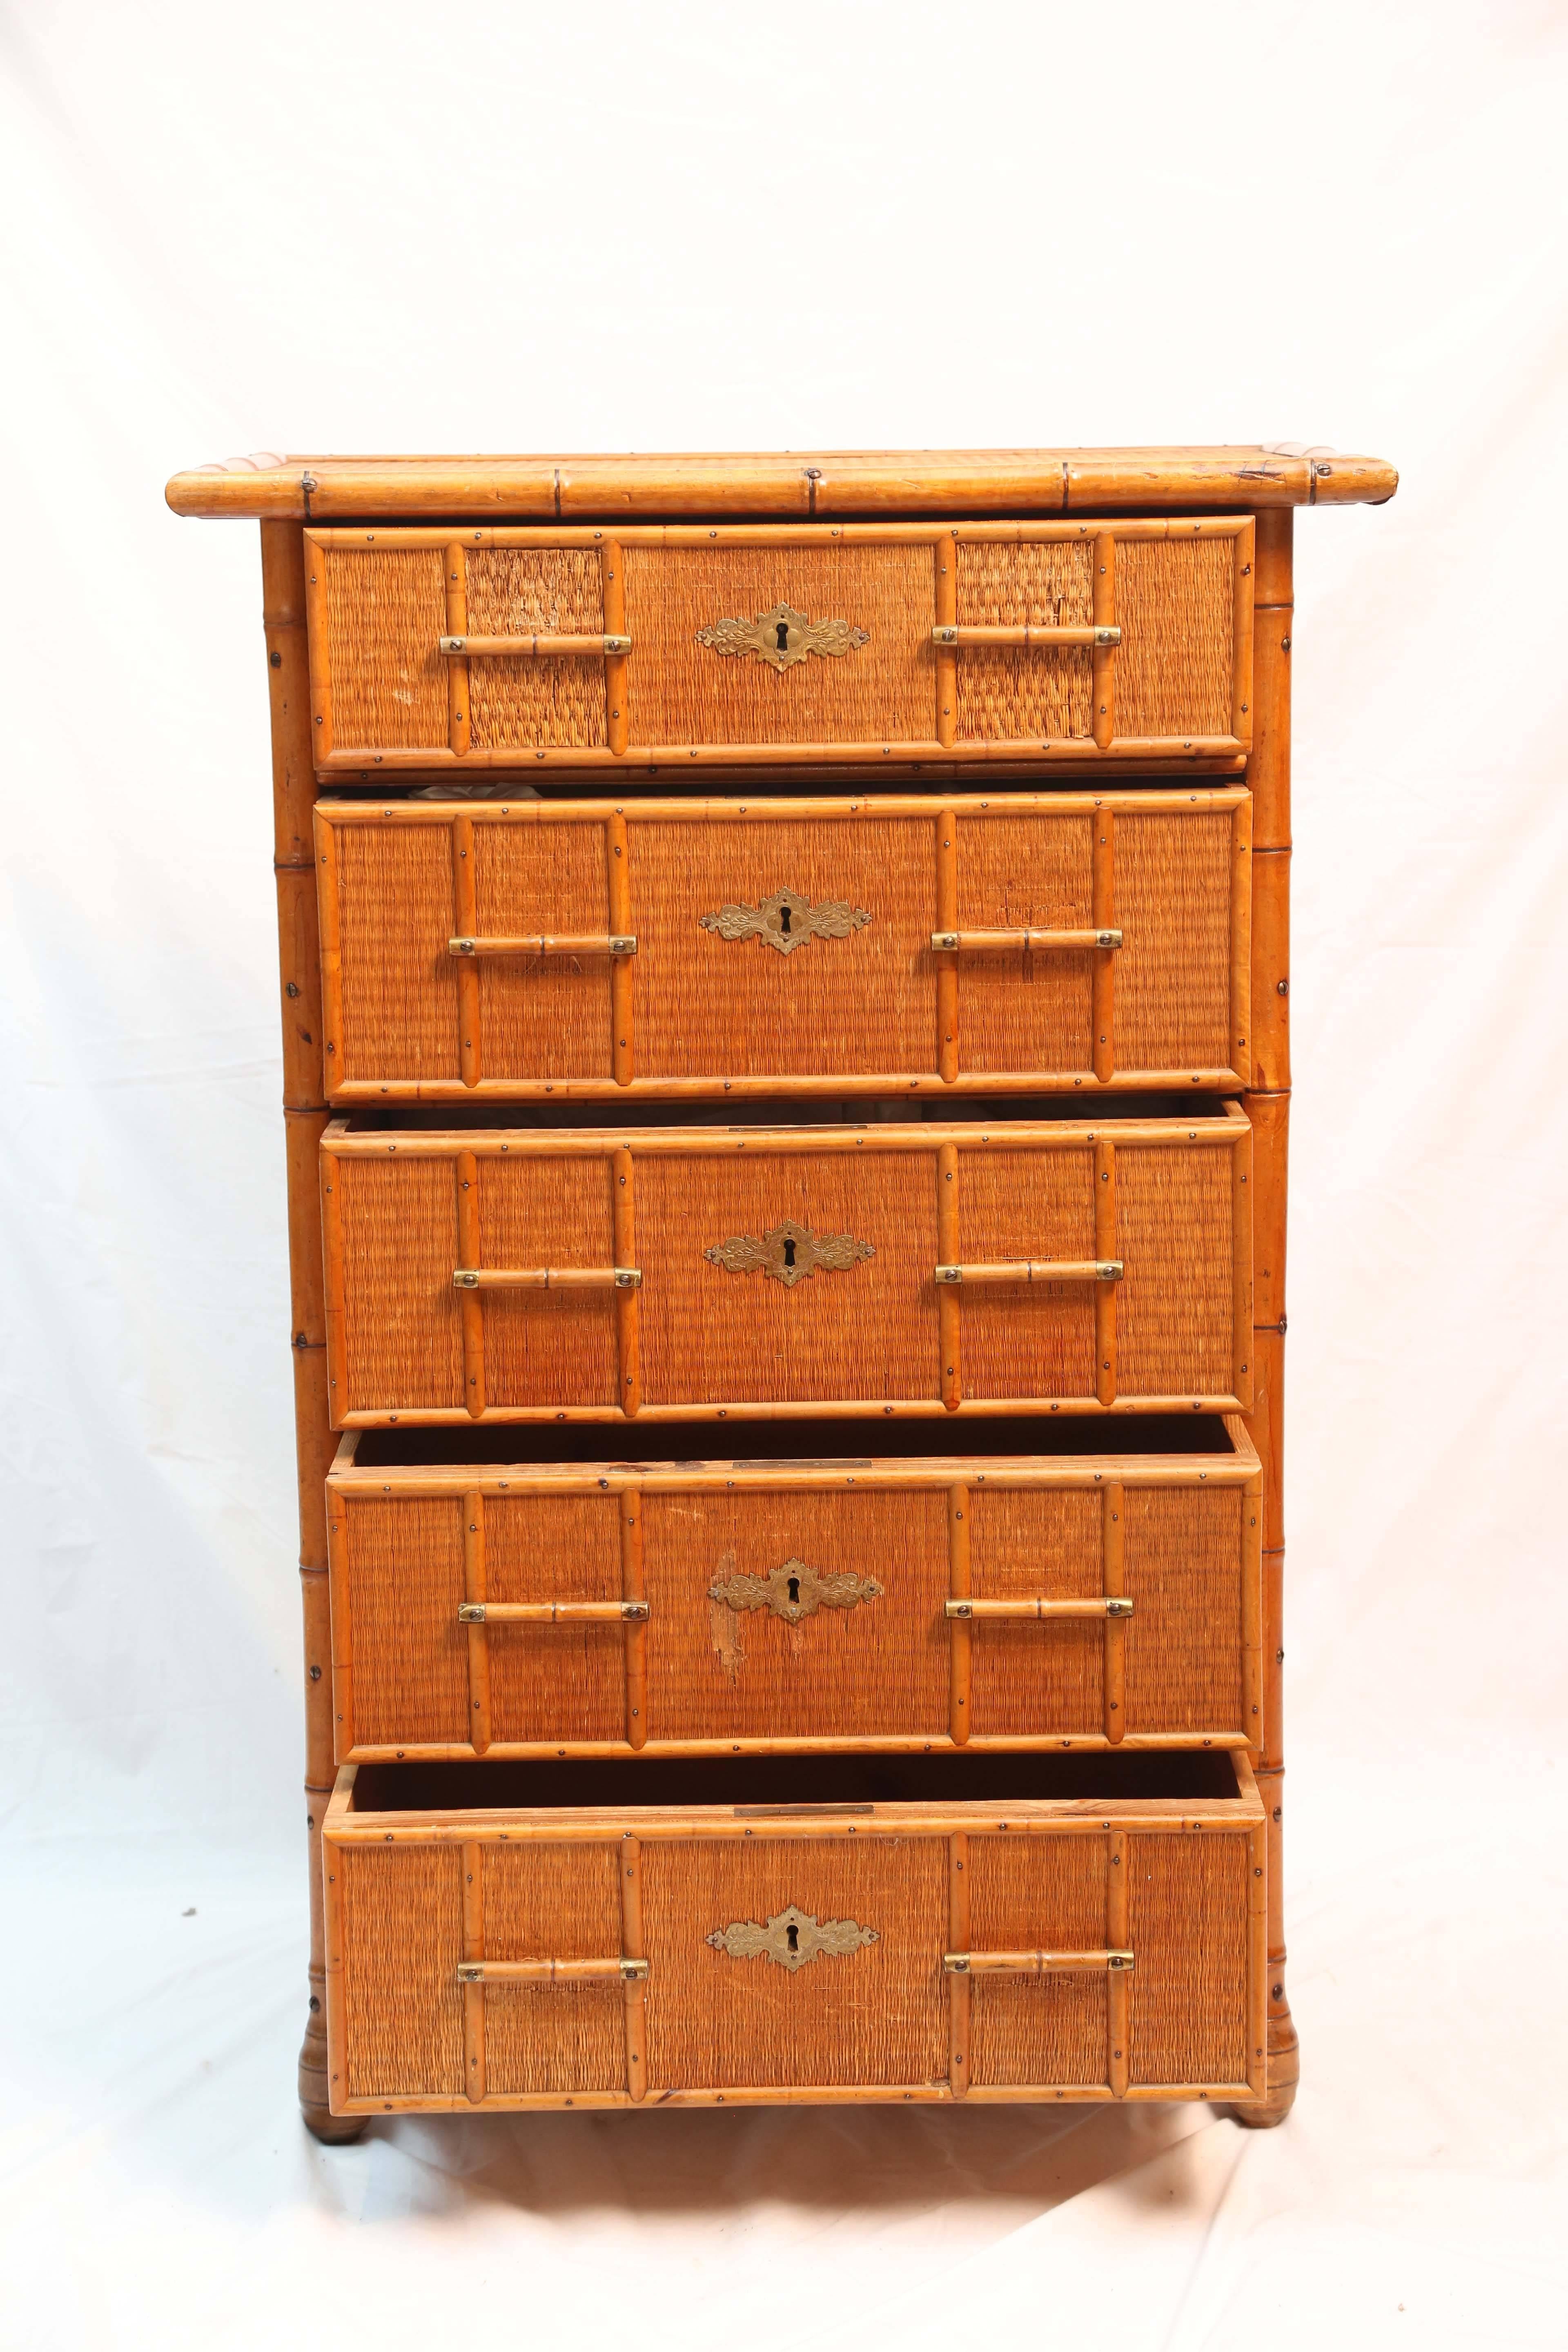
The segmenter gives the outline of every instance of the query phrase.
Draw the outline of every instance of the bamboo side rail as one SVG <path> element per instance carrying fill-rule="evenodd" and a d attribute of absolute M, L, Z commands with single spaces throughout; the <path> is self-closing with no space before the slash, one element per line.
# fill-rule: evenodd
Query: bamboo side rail
<path fill-rule="evenodd" d="M 1252 1083 L 1243 1101 L 1253 1129 L 1254 1375 L 1247 1427 L 1261 1461 L 1261 1727 L 1253 1748 L 1258 1785 L 1267 1809 L 1261 1937 L 1267 1979 L 1266 2054 L 1257 2102 L 1227 2108 L 1238 2122 L 1264 2126 L 1280 2121 L 1293 2103 L 1299 2074 L 1299 2043 L 1286 1992 L 1282 1862 L 1283 1721 L 1283 1404 L 1286 1316 L 1285 1265 L 1289 1066 L 1288 1032 L 1290 817 L 1290 660 L 1293 621 L 1292 518 L 1289 509 L 1259 513 L 1257 523 L 1253 693 L 1254 748 L 1251 761 L 1253 867 L 1249 1068 Z"/>
<path fill-rule="evenodd" d="M 321 955 L 316 887 L 314 740 L 306 622 L 308 586 L 302 530 L 289 520 L 268 520 L 260 525 L 264 639 L 268 659 L 274 809 L 274 866 L 279 903 L 287 1184 L 304 1659 L 305 1774 L 309 1885 L 308 2015 L 299 2062 L 299 2093 L 306 2122 L 320 2139 L 340 2142 L 357 2138 L 363 2123 L 330 2112 L 325 2005 L 328 1987 L 321 1826 L 334 1780 L 334 1677 L 328 1588 L 327 1475 L 336 1446 L 330 1413 L 320 1200 L 312 1160 L 326 1118 Z"/>

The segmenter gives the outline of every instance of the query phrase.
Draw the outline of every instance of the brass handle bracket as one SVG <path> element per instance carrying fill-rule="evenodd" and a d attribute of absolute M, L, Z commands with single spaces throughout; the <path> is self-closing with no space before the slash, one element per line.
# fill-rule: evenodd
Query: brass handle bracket
<path fill-rule="evenodd" d="M 1118 646 L 1122 640 L 1120 626 L 1089 625 L 989 625 L 938 624 L 931 628 L 931 642 L 942 646 L 982 646 L 1031 650 L 1039 649 Z"/>
<path fill-rule="evenodd" d="M 1086 1951 L 981 1951 L 942 1954 L 942 1968 L 949 1974 L 1015 1976 L 1097 1972 L 1121 1973 L 1134 1969 L 1134 1953 L 1129 1948 Z"/>
<path fill-rule="evenodd" d="M 630 636 L 614 634 L 578 635 L 537 633 L 519 635 L 441 635 L 437 641 L 437 650 L 444 656 L 520 658 L 563 656 L 603 657 L 626 656 L 633 649 Z"/>
<path fill-rule="evenodd" d="M 464 1290 L 511 1288 L 536 1289 L 638 1289 L 643 1276 L 640 1268 L 620 1266 L 601 1268 L 528 1268 L 524 1269 L 455 1268 L 452 1278 L 454 1287 Z"/>
<path fill-rule="evenodd" d="M 636 935 L 600 934 L 585 935 L 552 935 L 480 936 L 452 937 L 447 941 L 447 952 L 454 957 L 544 955 L 605 955 L 612 958 L 635 958 L 639 946 Z"/>
<path fill-rule="evenodd" d="M 1096 1597 L 1088 1599 L 1054 1601 L 1047 1599 L 992 1600 L 950 1599 L 944 1602 L 944 1615 L 951 1620 L 1089 1620 L 1131 1618 L 1135 1605 L 1130 1597 Z"/>
<path fill-rule="evenodd" d="M 1038 929 L 1023 928 L 938 931 L 931 933 L 931 949 L 939 953 L 1024 951 L 1028 952 L 1086 949 L 1114 950 L 1124 946 L 1124 934 L 1121 929 Z"/>
<path fill-rule="evenodd" d="M 458 1622 L 462 1624 L 534 1624 L 636 1622 L 646 1622 L 649 1616 L 649 1604 L 642 1601 L 571 1601 L 531 1603 L 463 1602 L 458 1608 Z"/>
<path fill-rule="evenodd" d="M 938 1265 L 934 1269 L 934 1281 L 939 1285 L 1036 1283 L 1076 1281 L 1113 1283 L 1123 1279 L 1125 1268 L 1123 1260 L 1085 1261 L 1026 1260 L 961 1265 Z"/>
<path fill-rule="evenodd" d="M 571 1984 L 647 1979 L 649 1963 L 645 1959 L 622 1957 L 603 1958 L 568 1959 L 549 1958 L 518 1961 L 461 1961 L 457 1964 L 457 1980 L 462 1984 L 500 1985 Z"/>

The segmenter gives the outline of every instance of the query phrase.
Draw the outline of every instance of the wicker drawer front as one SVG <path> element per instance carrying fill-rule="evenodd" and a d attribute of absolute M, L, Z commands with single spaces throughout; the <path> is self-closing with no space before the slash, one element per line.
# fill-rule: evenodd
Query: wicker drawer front
<path fill-rule="evenodd" d="M 1250 740 L 1253 523 L 1247 516 L 1185 520 L 804 526 L 589 529 L 325 529 L 305 534 L 317 767 L 369 780 L 396 769 L 689 766 L 701 763 L 1159 760 L 1239 768 Z"/>
<path fill-rule="evenodd" d="M 335 1101 L 746 1094 L 1243 1086 L 1247 1073 L 1250 799 L 1239 787 L 1198 790 L 769 803 L 649 801 L 625 810 L 605 803 L 319 803 L 316 814 L 327 1072 Z"/>
<path fill-rule="evenodd" d="M 520 1802 L 493 1789 L 495 1767 L 458 1778 L 455 1804 L 428 1789 L 405 1802 L 397 1773 L 345 1766 L 324 1822 L 329 2059 L 332 2111 L 713 2103 L 718 2100 L 1258 2097 L 1262 2088 L 1266 1969 L 1262 1809 L 1243 1756 L 1203 1797 L 1140 1796 L 1109 1785 L 1089 1797 L 1033 1794 L 1026 1759 L 994 1760 L 989 1781 L 892 1800 L 637 1802 L 627 1782 L 672 1767 L 606 1768 L 577 1795 L 569 1776 L 594 1767 L 523 1768 Z M 537 1805 L 527 1802 L 528 1770 L 567 1776 Z M 1151 1765 L 1150 1786 L 1170 1786 L 1172 1759 L 1124 1759 Z"/>
<path fill-rule="evenodd" d="M 1105 1408 L 1244 1410 L 1251 1403 L 1250 1127 L 1237 1105 L 1215 1117 L 1167 1120 L 784 1129 L 357 1131 L 334 1122 L 321 1144 L 329 1369 L 334 1424 L 833 1413 L 872 1406 L 885 1414 Z"/>
<path fill-rule="evenodd" d="M 840 1442 L 846 1459 L 776 1464 L 710 1460 L 638 1468 L 622 1462 L 439 1464 L 421 1460 L 417 1436 L 386 1442 L 351 1433 L 328 1484 L 338 1760 L 481 1756 L 892 1748 L 1245 1746 L 1258 1734 L 1261 1472 L 1242 1422 L 1200 1430 L 1208 1450 L 1193 1450 L 1188 1424 L 1138 1421 L 1107 1452 L 1088 1431 L 1071 1451 L 1027 1459 L 1002 1451 L 914 1460 L 854 1456 L 854 1424 Z"/>

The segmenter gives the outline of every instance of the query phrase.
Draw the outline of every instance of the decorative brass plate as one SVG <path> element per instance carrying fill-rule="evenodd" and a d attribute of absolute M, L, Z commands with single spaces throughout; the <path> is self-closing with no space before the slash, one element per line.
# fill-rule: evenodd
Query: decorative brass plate
<path fill-rule="evenodd" d="M 785 956 L 816 938 L 843 939 L 870 922 L 869 911 L 844 901 L 824 900 L 814 905 L 803 895 L 783 887 L 754 907 L 731 902 L 699 918 L 700 926 L 731 941 L 756 937 Z"/>
<path fill-rule="evenodd" d="M 820 1269 L 842 1271 L 875 1255 L 874 1245 L 846 1234 L 821 1235 L 790 1219 L 760 1236 L 740 1235 L 709 1246 L 703 1253 L 708 1261 L 731 1273 L 764 1272 L 791 1288 Z"/>
<path fill-rule="evenodd" d="M 824 1956 L 846 1956 L 879 1939 L 879 1931 L 848 1920 L 820 1921 L 792 1905 L 761 1927 L 752 1922 L 735 1922 L 707 1936 L 706 1943 L 733 1958 L 751 1958 L 762 1956 L 793 1972 Z"/>
<path fill-rule="evenodd" d="M 879 1580 L 845 1570 L 825 1575 L 794 1557 L 764 1576 L 737 1573 L 720 1580 L 709 1588 L 709 1598 L 741 1612 L 768 1609 L 793 1625 L 820 1608 L 848 1609 L 881 1597 L 884 1588 Z"/>
<path fill-rule="evenodd" d="M 726 656 L 751 656 L 765 662 L 781 673 L 812 654 L 838 658 L 869 642 L 869 632 L 838 618 L 814 623 L 789 604 L 782 602 L 753 619 L 727 618 L 707 625 L 697 632 L 697 642 Z"/>

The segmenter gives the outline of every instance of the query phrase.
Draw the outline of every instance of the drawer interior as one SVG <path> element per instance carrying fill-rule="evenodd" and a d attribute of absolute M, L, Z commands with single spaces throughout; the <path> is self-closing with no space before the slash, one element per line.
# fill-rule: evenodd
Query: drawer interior
<path fill-rule="evenodd" d="M 904 1125 L 935 1122 L 946 1127 L 972 1127 L 981 1136 L 1007 1122 L 1083 1124 L 1100 1118 L 1111 1134 L 1117 1122 L 1159 1119 L 1176 1129 L 1184 1119 L 1206 1120 L 1225 1118 L 1233 1107 L 1218 1094 L 1193 1091 L 1173 1101 L 1170 1093 L 1127 1091 L 1097 1110 L 1081 1097 L 1057 1096 L 996 1096 L 978 1105 L 962 1097 L 943 1099 L 873 1097 L 843 1102 L 816 1100 L 809 1106 L 817 1116 L 802 1119 L 798 1100 L 749 1100 L 742 1118 L 731 1102 L 698 1100 L 533 1103 L 510 1108 L 485 1102 L 426 1104 L 389 1103 L 340 1111 L 338 1120 L 348 1133 L 548 1130 L 584 1132 L 707 1129 L 731 1133 L 784 1128 L 794 1133 L 863 1132 L 889 1122 Z"/>
<path fill-rule="evenodd" d="M 362 1764 L 354 1776 L 348 1809 L 356 1813 L 445 1814 L 493 1809 L 539 1811 L 587 1808 L 633 1814 L 674 1807 L 710 1806 L 728 1816 L 781 1817 L 812 1807 L 848 1816 L 887 1804 L 951 1805 L 1083 1801 L 1122 1805 L 1158 1801 L 1210 1805 L 1246 1796 L 1232 1750 L 1121 1753 L 912 1754 L 547 1759 L 536 1761 Z"/>
<path fill-rule="evenodd" d="M 527 1466 L 581 1465 L 590 1469 L 678 1465 L 750 1468 L 758 1466 L 858 1468 L 884 1460 L 933 1461 L 929 1432 L 917 1423 L 879 1419 L 760 1423 L 745 1426 L 739 1454 L 734 1426 L 718 1421 L 613 1429 L 589 1424 L 370 1428 L 350 1433 L 339 1465 L 363 1470 L 449 1465 Z M 1237 1458 L 1237 1449 L 1225 1415 L 1205 1413 L 1140 1415 L 1116 1426 L 1020 1414 L 965 1423 L 962 1444 L 942 1459 L 1084 1459 L 1110 1455 L 1133 1461 L 1168 1455 Z"/>

